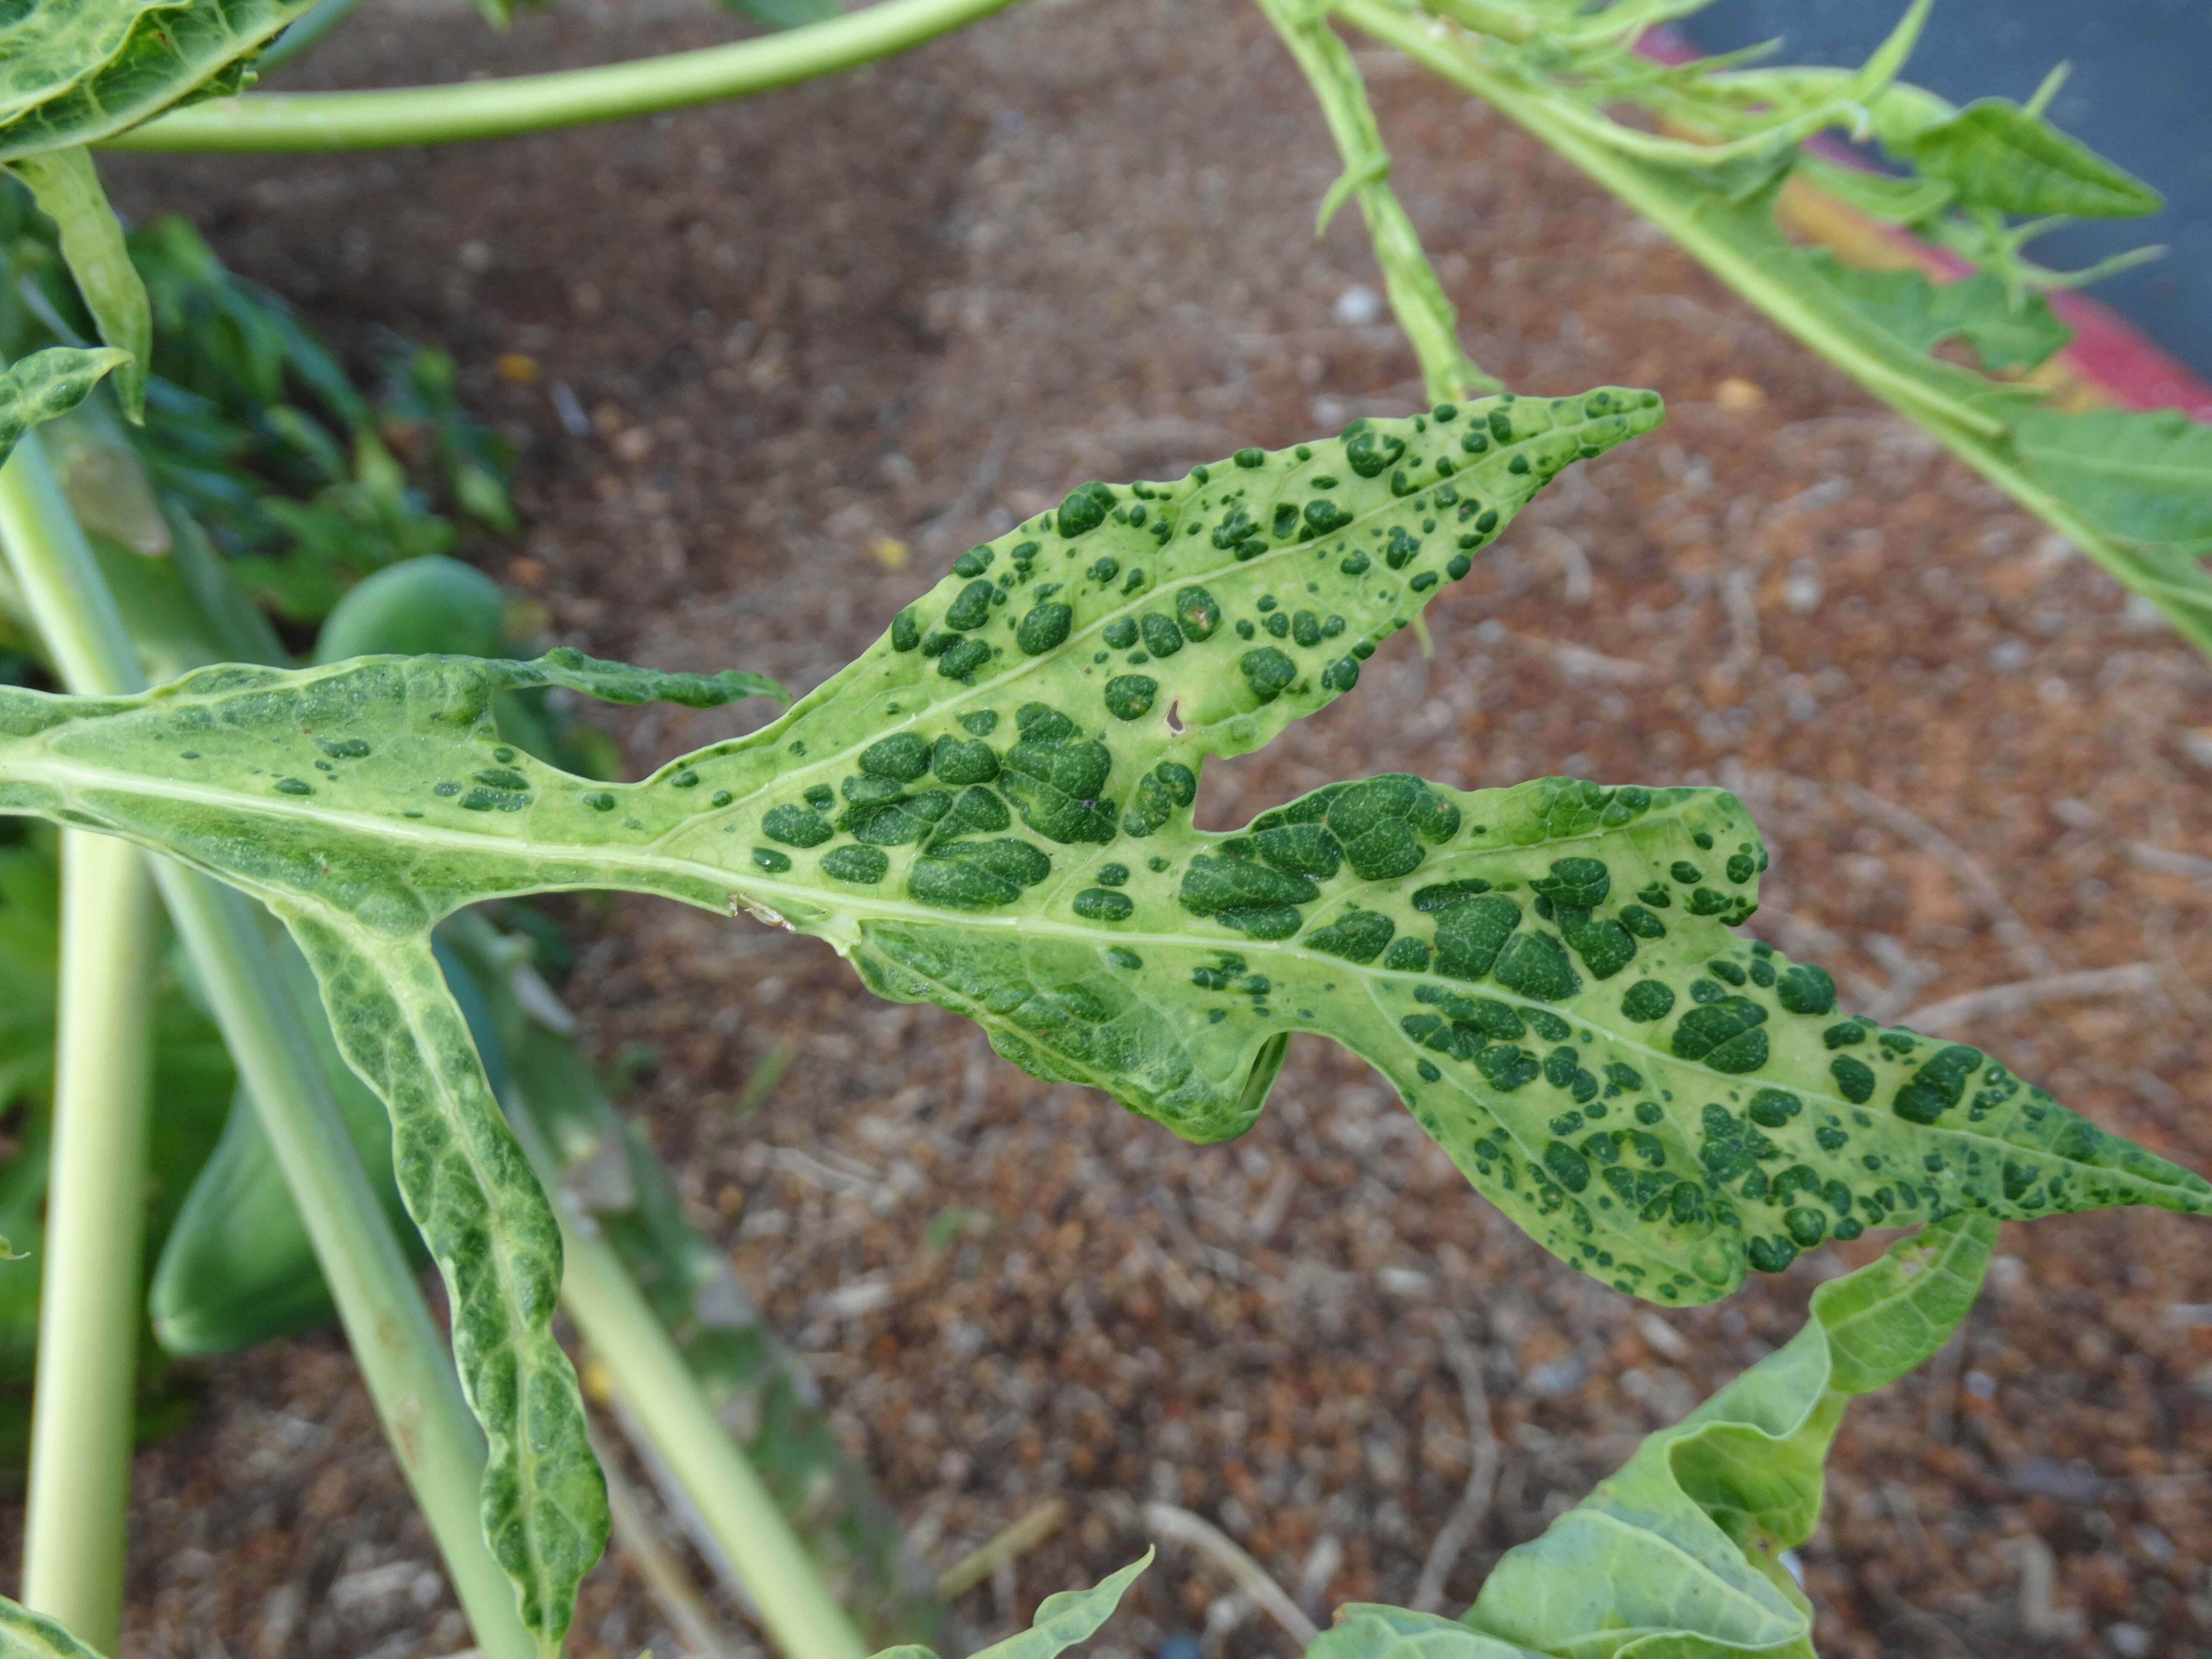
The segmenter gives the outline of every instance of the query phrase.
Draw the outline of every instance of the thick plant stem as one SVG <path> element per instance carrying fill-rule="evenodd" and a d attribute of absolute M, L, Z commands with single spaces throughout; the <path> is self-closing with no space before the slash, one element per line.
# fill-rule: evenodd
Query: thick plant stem
<path fill-rule="evenodd" d="M 1005 8 L 1012 0 L 888 0 L 839 18 L 731 45 L 577 70 L 440 86 L 344 93 L 243 95 L 187 106 L 104 142 L 103 148 L 155 150 L 321 150 L 385 147 L 510 136 L 674 109 L 782 87 L 890 56 Z"/>
<path fill-rule="evenodd" d="M 155 963 L 153 889 L 144 854 L 112 837 L 70 830 L 62 842 L 62 933 L 52 1146 L 45 1240 L 23 1568 L 23 1603 L 62 1622 L 94 1650 L 114 1651 L 119 1632 L 143 1272 L 143 1193 L 151 1075 L 151 978 Z"/>
<path fill-rule="evenodd" d="M 306 1035 L 286 1015 L 285 986 L 245 900 L 164 860 L 154 861 L 155 876 L 295 1199 L 390 1442 L 438 1542 L 484 1659 L 528 1659 L 538 1649 L 517 1614 L 514 1594 L 482 1538 L 477 1490 L 485 1461 L 483 1444 L 416 1281 L 368 1182 Z M 143 676 L 118 612 L 35 434 L 25 435 L 0 475 L 0 549 L 58 670 L 70 690 L 87 695 L 122 695 L 143 688 Z"/>
<path fill-rule="evenodd" d="M 1328 122 L 1346 169 L 1320 210 L 1322 229 L 1347 193 L 1358 201 L 1395 315 L 1416 356 L 1429 401 L 1440 403 L 1503 390 L 1503 384 L 1468 359 L 1459 341 L 1456 310 L 1447 298 L 1407 215 L 1387 181 L 1390 162 L 1352 54 L 1312 0 L 1256 0 L 1307 77 Z"/>

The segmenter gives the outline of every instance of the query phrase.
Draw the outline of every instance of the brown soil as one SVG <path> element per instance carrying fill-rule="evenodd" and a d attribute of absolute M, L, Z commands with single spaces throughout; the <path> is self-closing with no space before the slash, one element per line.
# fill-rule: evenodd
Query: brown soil
<path fill-rule="evenodd" d="M 455 352 L 474 400 L 522 440 L 526 534 L 486 556 L 587 650 L 670 667 L 747 666 L 806 688 L 842 664 L 963 547 L 1089 477 L 1164 476 L 1248 442 L 1282 444 L 1419 396 L 1391 328 L 1340 321 L 1339 296 L 1376 276 L 1352 215 L 1312 240 L 1333 161 L 1306 92 L 1253 12 L 1228 0 L 1039 0 L 895 64 L 730 107 L 519 143 L 340 159 L 131 160 L 112 169 L 133 210 L 188 210 L 228 259 L 343 330 L 380 321 Z M 1753 932 L 1833 966 L 1851 1004 L 1891 1016 L 1977 987 L 2148 960 L 2166 969 L 2162 990 L 2058 1001 L 1958 1027 L 2105 1125 L 2202 1167 L 2212 1163 L 2212 864 L 2144 863 L 2134 847 L 2204 856 L 2212 672 L 2069 549 L 1752 314 L 1558 160 L 1401 64 L 1372 61 L 1402 185 L 1485 363 L 1537 393 L 1613 380 L 1658 387 L 1673 411 L 1661 433 L 1565 477 L 1478 574 L 1432 606 L 1436 658 L 1401 635 L 1345 703 L 1206 781 L 1201 820 L 1220 825 L 1332 778 L 1400 768 L 1468 787 L 1548 773 L 1729 785 L 1750 801 L 1776 854 Z M 1167 1498 L 1215 1519 L 1309 1605 L 1406 1596 L 1470 1468 L 1464 1372 L 1478 1369 L 1503 1461 L 1494 1501 L 1449 1577 L 1450 1602 L 1669 1418 L 1797 1328 L 1811 1286 L 1867 1251 L 1823 1250 L 1716 1309 L 1660 1314 L 1564 1272 L 1474 1195 L 1360 1064 L 1302 1037 L 1262 1124 L 1241 1144 L 1191 1149 L 1091 1093 L 1026 1079 L 950 1015 L 873 1003 L 826 949 L 747 924 L 629 900 L 568 915 L 591 944 L 569 987 L 599 1053 L 650 1042 L 666 1060 L 635 1098 L 695 1207 L 820 1375 L 839 1424 L 939 1569 L 1051 1493 L 1072 1499 L 1077 1521 L 958 1609 L 978 1640 L 1141 1547 L 1127 1499 Z M 2126 1212 L 2016 1226 L 1963 1338 L 1922 1373 L 1855 1409 L 1834 1460 L 1826 1519 L 1803 1555 L 1825 1653 L 2193 1655 L 2212 1639 L 2212 1268 L 2199 1223 Z M 461 1627 L 334 1338 L 212 1366 L 202 1419 L 140 1459 L 130 1654 L 446 1654 Z M 392 0 L 307 67 L 360 85 L 595 60 L 722 38 L 728 20 L 696 5 L 575 0 L 495 40 L 465 14 Z M 1100 1640 L 1119 1656 L 1207 1626 L 1237 1656 L 1290 1647 L 1200 1560 L 1170 1548 Z M 586 1585 L 575 1652 L 678 1651 L 631 1571 L 610 1560 Z M 763 717 L 757 703 L 731 715 L 653 709 L 622 727 L 636 767 Z M 775 1043 L 799 1058 L 763 1111 L 730 1111 L 750 1066 Z M 566 435 L 552 385 L 592 412 L 594 434 Z M 529 386 L 495 372 L 504 352 L 543 366 Z"/>

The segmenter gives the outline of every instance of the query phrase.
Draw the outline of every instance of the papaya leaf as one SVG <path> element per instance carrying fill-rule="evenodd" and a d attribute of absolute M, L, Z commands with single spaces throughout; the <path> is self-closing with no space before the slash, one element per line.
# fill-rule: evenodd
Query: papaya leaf
<path fill-rule="evenodd" d="M 61 0 L 28 8 L 21 51 L 13 33 L 0 34 L 0 60 L 9 64 L 0 110 L 0 161 L 12 162 L 42 152 L 98 143 L 203 91 L 231 92 L 247 59 L 260 46 L 311 6 L 314 0 L 179 0 L 179 3 L 150 5 L 143 0 Z"/>
<path fill-rule="evenodd" d="M 1347 1603 L 1338 1607 L 1333 1625 L 1306 1646 L 1306 1659 L 1545 1659 L 1524 1647 L 1490 1637 L 1443 1615 L 1380 1604 Z"/>
<path fill-rule="evenodd" d="M 0 462 L 3 462 L 26 432 L 76 407 L 102 376 L 131 361 L 129 353 L 110 347 L 90 349 L 57 346 L 36 352 L 0 371 Z"/>
<path fill-rule="evenodd" d="M 1607 100 L 1636 103 L 1660 119 L 1729 139 L 1712 150 L 1724 155 L 1784 112 L 1829 101 L 1842 125 L 1856 125 L 1919 170 L 1915 179 L 1877 180 L 1799 154 L 1795 167 L 1879 217 L 1914 224 L 1980 264 L 2014 293 L 2074 284 L 2095 273 L 2040 271 L 2020 258 L 2020 246 L 2047 223 L 2004 224 L 2005 213 L 2121 215 L 2154 208 L 2156 194 L 2051 128 L 2030 109 L 1990 101 L 1961 111 L 1929 92 L 1884 76 L 1898 65 L 1882 61 L 1859 73 L 1806 66 L 1736 70 L 1723 58 L 1659 70 L 1628 60 L 1625 47 L 1595 56 L 1568 45 L 1616 12 L 1633 16 L 1633 8 L 1512 8 L 1513 26 L 1486 37 L 1508 8 L 1499 0 L 1421 0 L 1426 12 L 1465 18 L 1468 32 L 1444 26 L 1398 0 L 1330 0 L 1332 15 L 1438 74 L 1531 132 L 1658 227 L 1721 280 L 1876 396 L 1915 421 L 2157 609 L 2186 639 L 2212 654 L 2212 577 L 2186 553 L 2110 531 L 2034 470 L 2014 443 L 2013 417 L 2038 399 L 2035 387 L 1993 380 L 1909 346 L 1826 282 L 1776 222 L 1774 190 L 1741 196 L 1724 180 L 1692 166 L 1659 165 L 1667 140 L 1610 119 Z M 2037 342 L 2033 337 L 1984 341 L 2002 355 L 2022 357 Z"/>
<path fill-rule="evenodd" d="M 1492 399 L 1270 455 L 1254 450 L 1173 484 L 1089 485 L 991 545 L 973 549 L 868 652 L 770 726 L 618 787 L 570 776 L 501 744 L 489 708 L 504 689 L 550 680 L 622 697 L 732 696 L 759 683 L 655 676 L 566 656 L 536 664 L 374 657 L 310 671 L 210 670 L 137 699 L 61 699 L 0 690 L 0 805 L 137 837 L 259 895 L 300 931 L 338 930 L 308 952 L 339 973 L 360 930 L 399 940 L 478 897 L 611 885 L 746 913 L 828 939 L 888 999 L 933 1001 L 978 1021 L 1000 1052 L 1038 1077 L 1091 1085 L 1192 1139 L 1232 1137 L 1257 1116 L 1291 1029 L 1328 1034 L 1376 1063 L 1469 1179 L 1562 1259 L 1621 1290 L 1677 1305 L 1707 1301 L 1822 1241 L 1974 1209 L 2020 1217 L 2132 1202 L 2203 1212 L 2212 1185 L 2082 1121 L 1975 1050 L 1839 1016 L 1832 981 L 1729 931 L 1753 912 L 1764 853 L 1740 805 L 1723 793 L 1548 781 L 1465 793 L 1396 774 L 1332 785 L 1220 835 L 1192 825 L 1198 769 L 1210 755 L 1244 752 L 1352 686 L 1361 662 L 1562 465 L 1656 422 L 1656 401 L 1610 389 L 1573 400 Z M 459 1060 L 414 1090 L 401 1115 L 444 1136 L 486 1111 Z M 335 1012 L 383 994 L 325 981 Z"/>
<path fill-rule="evenodd" d="M 970 1659 L 1054 1659 L 1066 1650 L 1089 1638 L 1112 1614 L 1127 1588 L 1152 1563 L 1157 1550 L 1149 1547 L 1144 1555 L 1085 1590 L 1058 1592 L 1045 1597 L 1037 1608 L 1031 1628 L 979 1650 Z M 936 1659 L 929 1648 L 908 1644 L 882 1650 L 873 1659 Z"/>
<path fill-rule="evenodd" d="M 79 1641 L 60 1624 L 42 1614 L 34 1613 L 4 1597 L 0 1597 L 0 1659 L 100 1659 L 94 1650 Z"/>
<path fill-rule="evenodd" d="M 114 58 L 142 18 L 149 13 L 179 10 L 192 0 L 42 0 L 42 3 L 18 8 L 13 20 L 0 27 L 0 124 L 69 89 Z"/>
<path fill-rule="evenodd" d="M 105 343 L 129 354 L 129 360 L 116 368 L 114 386 L 126 417 L 135 424 L 143 423 L 146 377 L 152 349 L 152 314 L 147 292 L 126 247 L 123 230 L 106 199 L 89 152 L 79 147 L 46 152 L 15 161 L 9 168 L 31 191 L 40 208 L 59 228 L 59 248 Z"/>
<path fill-rule="evenodd" d="M 2023 459 L 2039 480 L 2084 513 L 2109 534 L 2139 543 L 2190 543 L 2212 538 L 2212 427 L 2192 421 L 2179 410 L 2142 411 L 2106 409 L 2072 413 L 2040 407 L 2023 414 L 2014 424 L 2014 443 Z"/>
<path fill-rule="evenodd" d="M 604 1492 L 589 1450 L 574 1376 L 550 1328 L 562 1275 L 557 1227 L 492 1097 L 464 1018 L 430 950 L 428 914 L 417 894 L 364 863 L 348 867 L 335 842 L 321 851 L 286 847 L 188 811 L 200 833 L 232 842 L 224 878 L 264 898 L 291 930 L 316 974 L 341 1051 L 391 1113 L 399 1189 L 446 1280 L 453 1307 L 453 1339 L 463 1388 L 486 1430 L 489 1455 L 481 1498 L 485 1533 L 495 1558 L 517 1586 L 523 1620 L 549 1650 L 556 1647 L 571 1616 L 575 1585 L 603 1547 L 606 1527 Z M 507 684 L 566 686 L 623 702 L 662 698 L 702 708 L 779 689 L 756 675 L 666 676 L 595 661 L 569 651 L 535 665 L 504 665 Z M 295 732 L 314 745 L 305 769 L 319 779 L 370 750 L 343 719 Z M 508 811 L 514 799 L 507 765 L 520 751 L 494 744 L 465 796 L 471 812 Z M 278 670 L 204 670 L 216 679 L 264 687 L 288 678 Z M 311 864 L 338 884 L 308 903 L 298 885 Z M 417 711 L 433 732 L 453 719 L 434 698 Z M 287 796 L 313 790 L 302 778 L 275 784 Z"/>
<path fill-rule="evenodd" d="M 1888 222 L 1917 227 L 1933 218 L 1953 204 L 1955 191 L 1946 181 L 1898 176 L 1831 161 L 1809 151 L 1800 152 L 1795 170 L 1823 190 L 1865 214 Z"/>
<path fill-rule="evenodd" d="M 1974 101 L 1946 118 L 1907 134 L 1884 137 L 1887 146 L 1924 176 L 1950 184 L 1959 205 L 2025 216 L 2064 214 L 2089 217 L 2134 216 L 2155 211 L 2164 200 L 2158 191 L 2103 158 L 2042 118 L 2008 100 L 1992 98 Z"/>
<path fill-rule="evenodd" d="M 1822 1285 L 1812 1296 L 1812 1316 L 1794 1340 L 1717 1392 L 1681 1421 L 1647 1437 L 1626 1465 L 1536 1539 L 1505 1554 L 1463 1618 L 1465 1626 L 1508 1644 L 1498 1652 L 1585 1655 L 1664 1652 L 1671 1659 L 1720 1659 L 1750 1650 L 1810 1659 L 1811 1609 L 1779 1557 L 1810 1537 L 1819 1516 L 1824 1462 L 1850 1398 L 1883 1385 L 1931 1357 L 1970 1310 L 1993 1246 L 1997 1225 L 1989 1215 L 1957 1215 L 1934 1224 L 1865 1267 Z"/>
<path fill-rule="evenodd" d="M 2039 295 L 2025 296 L 2015 310 L 1999 277 L 1986 272 L 1937 284 L 1916 269 L 1875 270 L 1847 265 L 1823 249 L 1807 254 L 1817 275 L 1863 314 L 1916 350 L 1926 351 L 1947 337 L 1964 338 L 1987 369 L 2030 368 L 2044 362 L 2070 340 L 2071 332 Z"/>

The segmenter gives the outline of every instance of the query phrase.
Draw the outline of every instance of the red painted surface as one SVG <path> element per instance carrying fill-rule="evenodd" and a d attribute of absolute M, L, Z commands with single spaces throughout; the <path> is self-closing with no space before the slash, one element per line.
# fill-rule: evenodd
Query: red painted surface
<path fill-rule="evenodd" d="M 2116 405 L 2136 410 L 2179 408 L 2198 421 L 2212 422 L 2212 387 L 2111 308 L 2078 292 L 2056 291 L 2048 296 L 2052 309 L 2075 334 L 2058 357 L 2071 374 L 2100 391 Z M 1913 253 L 1917 263 L 1960 276 L 1972 269 L 1966 262 L 1897 227 L 1875 226 L 1882 235 Z M 1662 63 L 1676 65 L 1704 55 L 1671 29 L 1650 30 L 1637 42 L 1639 53 Z M 1868 169 L 1868 161 L 1845 143 L 1823 136 L 1809 141 L 1817 154 L 1839 165 Z"/>

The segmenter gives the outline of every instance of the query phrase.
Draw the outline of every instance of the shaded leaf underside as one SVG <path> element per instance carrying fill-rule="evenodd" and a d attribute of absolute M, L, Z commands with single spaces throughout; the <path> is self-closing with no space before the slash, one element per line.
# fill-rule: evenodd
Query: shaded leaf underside
<path fill-rule="evenodd" d="M 151 117 L 207 86 L 308 9 L 313 0 L 177 0 L 165 4 L 144 0 L 41 0 L 0 38 L 0 161 L 97 142 Z"/>

